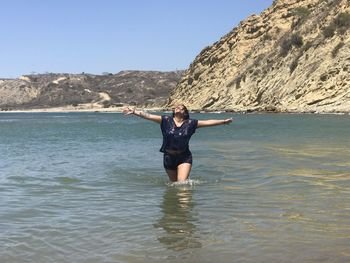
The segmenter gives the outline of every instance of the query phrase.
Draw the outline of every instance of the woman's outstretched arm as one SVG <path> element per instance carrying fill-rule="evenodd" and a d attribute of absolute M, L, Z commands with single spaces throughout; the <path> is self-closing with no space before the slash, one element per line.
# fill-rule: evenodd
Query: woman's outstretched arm
<path fill-rule="evenodd" d="M 153 121 L 157 123 L 161 123 L 161 116 L 147 113 L 140 110 L 136 110 L 136 108 L 134 108 L 126 107 L 125 109 L 124 107 L 123 113 L 126 115 L 130 115 L 132 114 L 143 118 L 147 120 Z"/>
<path fill-rule="evenodd" d="M 198 123 L 197 128 L 206 127 L 215 126 L 220 125 L 229 124 L 234 120 L 231 118 L 227 119 L 217 120 L 198 120 Z"/>

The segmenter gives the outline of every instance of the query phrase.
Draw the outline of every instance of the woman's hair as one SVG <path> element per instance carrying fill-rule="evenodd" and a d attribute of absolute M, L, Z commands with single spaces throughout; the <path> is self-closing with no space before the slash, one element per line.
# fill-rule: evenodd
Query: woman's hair
<path fill-rule="evenodd" d="M 180 104 L 176 106 L 178 106 L 182 106 L 184 110 L 184 117 L 185 121 L 187 119 L 189 119 L 189 112 L 186 106 L 182 104 Z M 176 116 L 175 115 L 175 109 L 176 107 L 173 109 L 172 117 Z"/>

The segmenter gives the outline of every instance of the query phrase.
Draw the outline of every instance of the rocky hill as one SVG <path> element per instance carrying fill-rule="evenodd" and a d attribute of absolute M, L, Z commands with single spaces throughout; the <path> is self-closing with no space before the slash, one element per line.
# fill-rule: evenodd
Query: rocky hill
<path fill-rule="evenodd" d="M 170 91 L 173 90 L 180 80 L 183 71 L 169 72 L 147 71 L 123 71 L 116 74 L 95 75 L 87 74 L 47 74 L 29 75 L 23 76 L 18 79 L 0 79 L 0 106 L 1 110 L 32 109 L 57 107 L 70 105 L 77 107 L 82 104 L 91 104 L 105 108 L 109 107 L 127 105 L 150 106 L 155 107 L 164 104 L 169 95 Z"/>
<path fill-rule="evenodd" d="M 276 0 L 271 6 L 259 15 L 253 15 L 244 20 L 234 29 L 211 46 L 204 48 L 186 71 L 179 84 L 173 91 L 165 106 L 166 108 L 178 103 L 183 103 L 193 110 L 265 111 L 288 112 L 350 112 L 350 0 Z"/>

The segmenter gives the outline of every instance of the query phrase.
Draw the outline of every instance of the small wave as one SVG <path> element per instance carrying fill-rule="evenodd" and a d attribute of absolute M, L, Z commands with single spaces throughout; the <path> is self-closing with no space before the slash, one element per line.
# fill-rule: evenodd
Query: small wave
<path fill-rule="evenodd" d="M 4 119 L 0 120 L 0 122 L 16 122 L 19 120 L 17 119 Z"/>
<path fill-rule="evenodd" d="M 53 115 L 55 116 L 50 116 L 50 118 L 67 118 L 67 116 L 57 115 Z"/>
<path fill-rule="evenodd" d="M 192 180 L 194 179 L 189 179 L 184 181 L 178 182 L 168 182 L 167 185 L 173 187 L 188 187 L 192 188 L 205 182 L 197 179 Z"/>
<path fill-rule="evenodd" d="M 23 183 L 25 182 L 29 182 L 33 181 L 38 180 L 38 178 L 31 176 L 27 176 L 15 175 L 11 175 L 13 176 L 8 176 L 7 179 Z"/>
<path fill-rule="evenodd" d="M 68 184 L 77 183 L 81 182 L 81 180 L 77 178 L 65 177 L 56 177 L 57 181 L 63 184 Z"/>

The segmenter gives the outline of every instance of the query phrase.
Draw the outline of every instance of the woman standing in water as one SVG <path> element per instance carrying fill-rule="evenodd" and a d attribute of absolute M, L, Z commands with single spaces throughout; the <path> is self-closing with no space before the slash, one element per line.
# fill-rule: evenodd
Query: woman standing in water
<path fill-rule="evenodd" d="M 128 107 L 123 110 L 124 114 L 128 115 L 132 114 L 160 124 L 163 137 L 163 143 L 160 151 L 164 153 L 163 164 L 165 169 L 171 181 L 175 182 L 176 181 L 182 182 L 188 179 L 189 177 L 192 165 L 192 155 L 189 149 L 189 141 L 191 137 L 195 132 L 196 128 L 207 127 L 232 123 L 232 118 L 219 120 L 202 120 L 190 119 L 188 109 L 183 105 L 177 105 L 173 111 L 172 116 L 162 116 L 151 114 Z"/>

